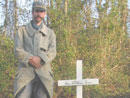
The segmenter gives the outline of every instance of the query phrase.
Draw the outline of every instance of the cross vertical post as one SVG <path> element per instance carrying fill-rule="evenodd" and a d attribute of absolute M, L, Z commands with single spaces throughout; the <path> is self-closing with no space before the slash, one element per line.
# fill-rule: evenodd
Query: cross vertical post
<path fill-rule="evenodd" d="M 77 62 L 76 67 L 76 71 L 77 69 L 76 73 L 77 72 L 76 76 L 77 74 L 77 80 L 82 80 L 82 60 L 77 60 L 76 64 Z M 77 98 L 83 98 L 82 94 L 83 94 L 82 88 L 83 88 L 81 85 L 79 86 L 77 86 L 76 95 L 77 93 Z"/>

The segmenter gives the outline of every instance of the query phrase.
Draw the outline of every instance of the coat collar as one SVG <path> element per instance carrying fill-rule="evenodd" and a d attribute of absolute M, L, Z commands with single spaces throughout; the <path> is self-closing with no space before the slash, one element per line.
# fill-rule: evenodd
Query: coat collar
<path fill-rule="evenodd" d="M 30 23 L 26 25 L 26 29 L 30 36 L 33 36 L 34 33 L 38 31 L 44 35 L 47 35 L 47 27 L 43 24 L 42 28 L 39 30 L 34 29 L 32 26 L 31 21 Z"/>

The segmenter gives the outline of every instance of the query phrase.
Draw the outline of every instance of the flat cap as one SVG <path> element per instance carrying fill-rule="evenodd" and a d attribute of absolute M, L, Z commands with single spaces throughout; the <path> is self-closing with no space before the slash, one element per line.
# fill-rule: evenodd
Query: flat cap
<path fill-rule="evenodd" d="M 43 2 L 38 1 L 34 1 L 33 4 L 32 8 L 35 9 L 42 10 L 46 11 L 46 8 L 44 4 L 43 3 Z"/>

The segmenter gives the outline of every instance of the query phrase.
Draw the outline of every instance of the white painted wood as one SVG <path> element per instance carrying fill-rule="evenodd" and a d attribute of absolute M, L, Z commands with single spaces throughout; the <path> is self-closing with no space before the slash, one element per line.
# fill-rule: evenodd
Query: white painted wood
<path fill-rule="evenodd" d="M 77 96 L 76 94 L 77 98 L 83 98 L 83 94 L 82 87 L 84 85 L 94 85 L 99 84 L 99 79 L 95 78 L 96 79 L 82 79 L 82 71 L 83 73 L 82 68 L 82 60 L 77 60 L 76 65 L 76 80 L 59 80 L 58 82 L 58 86 L 77 86 L 76 90 L 77 88 L 76 92 Z"/>
<path fill-rule="evenodd" d="M 89 85 L 94 85 L 99 84 L 99 79 L 95 79 L 97 78 L 93 79 L 84 79 L 80 80 L 82 79 L 78 80 L 59 80 L 58 82 L 58 86 L 76 86 Z"/>
<path fill-rule="evenodd" d="M 76 69 L 77 70 L 76 73 L 77 71 L 76 77 L 77 75 L 77 79 L 82 79 L 82 60 L 77 60 Z"/>
<path fill-rule="evenodd" d="M 82 60 L 77 60 L 76 64 L 76 68 L 77 72 L 76 70 L 77 74 L 76 73 L 77 76 L 77 80 L 81 80 L 82 78 Z M 82 87 L 83 89 L 82 84 L 81 86 L 77 86 L 76 89 L 76 94 L 77 98 L 84 98 L 82 96 L 83 92 L 82 89 L 83 91 Z M 83 82 L 81 81 L 79 81 L 76 83 L 83 84 Z"/>

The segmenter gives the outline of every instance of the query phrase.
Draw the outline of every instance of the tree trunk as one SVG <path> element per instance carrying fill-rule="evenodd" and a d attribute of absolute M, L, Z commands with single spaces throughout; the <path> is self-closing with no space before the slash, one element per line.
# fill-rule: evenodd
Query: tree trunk
<path fill-rule="evenodd" d="M 68 10 L 68 0 L 65 0 L 65 9 L 64 7 L 65 14 L 65 18 L 67 16 Z"/>
<path fill-rule="evenodd" d="M 5 30 L 4 29 L 3 35 L 6 36 L 7 27 L 8 21 L 8 0 L 5 0 L 5 4 L 6 2 L 5 7 L 6 11 L 5 16 L 4 26 Z"/>
<path fill-rule="evenodd" d="M 14 13 L 15 11 L 14 16 L 14 36 L 16 33 L 17 23 L 18 19 L 17 10 L 17 4 L 16 0 L 14 0 Z"/>

